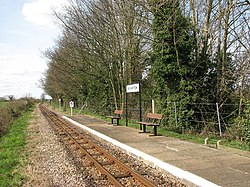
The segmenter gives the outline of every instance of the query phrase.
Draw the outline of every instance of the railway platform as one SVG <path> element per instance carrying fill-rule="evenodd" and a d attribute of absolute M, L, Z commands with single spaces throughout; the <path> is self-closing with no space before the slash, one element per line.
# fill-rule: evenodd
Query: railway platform
<path fill-rule="evenodd" d="M 184 180 L 188 186 L 214 186 L 237 187 L 250 187 L 250 152 L 246 151 L 241 152 L 245 154 L 236 153 L 223 149 L 217 149 L 206 146 L 185 141 L 169 137 L 161 136 L 151 136 L 147 133 L 139 133 L 138 129 L 122 126 L 108 125 L 107 121 L 102 120 L 89 116 L 81 116 L 65 117 L 65 118 L 100 137 L 111 142 L 148 163 L 151 165 L 167 171 Z"/>

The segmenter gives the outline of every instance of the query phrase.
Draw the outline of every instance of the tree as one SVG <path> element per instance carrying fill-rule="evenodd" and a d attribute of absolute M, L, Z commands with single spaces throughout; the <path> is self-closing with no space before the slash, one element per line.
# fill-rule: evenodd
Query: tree
<path fill-rule="evenodd" d="M 52 82 L 57 83 L 54 80 L 60 81 L 54 89 L 59 89 L 55 92 L 72 97 L 72 93 L 79 98 L 79 90 L 84 90 L 84 95 L 92 100 L 97 106 L 97 102 L 107 106 L 108 102 L 115 104 L 115 107 L 123 107 L 125 99 L 125 85 L 132 82 L 137 82 L 142 79 L 142 73 L 145 68 L 144 62 L 147 56 L 148 39 L 144 39 L 149 35 L 149 29 L 145 24 L 147 16 L 142 8 L 134 1 L 117 0 L 113 1 L 101 0 L 98 1 L 74 0 L 70 6 L 65 8 L 64 14 L 55 13 L 61 23 L 64 30 L 62 38 L 57 41 L 57 48 L 48 53 L 51 60 L 51 66 L 48 71 L 46 76 L 49 77 Z M 71 85 L 65 81 L 66 76 L 70 81 Z M 59 77 L 63 72 L 65 77 Z M 55 72 L 60 74 L 57 78 Z M 52 86 L 47 85 L 52 90 Z M 69 71 L 71 69 L 71 77 Z M 67 89 L 65 85 L 69 85 Z"/>
<path fill-rule="evenodd" d="M 162 104 L 162 108 L 166 113 L 170 113 L 168 105 L 171 102 L 180 102 L 180 109 L 181 113 L 179 115 L 180 119 L 180 123 L 184 123 L 187 118 L 192 115 L 192 110 L 189 108 L 188 103 L 195 101 L 197 94 L 194 89 L 195 89 L 194 80 L 203 75 L 199 75 L 195 70 L 196 65 L 192 59 L 192 52 L 194 48 L 194 42 L 191 36 L 192 32 L 189 20 L 182 15 L 178 0 L 159 1 L 155 0 L 151 1 L 152 11 L 154 17 L 152 25 L 153 37 L 154 37 L 152 58 L 153 62 L 152 67 L 153 75 L 155 82 L 155 86 L 156 92 L 159 97 Z"/>

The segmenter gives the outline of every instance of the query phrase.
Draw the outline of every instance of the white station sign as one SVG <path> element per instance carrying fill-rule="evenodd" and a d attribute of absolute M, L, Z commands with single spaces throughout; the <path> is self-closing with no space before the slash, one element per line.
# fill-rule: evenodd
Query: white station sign
<path fill-rule="evenodd" d="M 135 84 L 129 85 L 126 86 L 126 93 L 140 92 L 139 91 L 139 86 L 140 88 L 139 83 Z"/>

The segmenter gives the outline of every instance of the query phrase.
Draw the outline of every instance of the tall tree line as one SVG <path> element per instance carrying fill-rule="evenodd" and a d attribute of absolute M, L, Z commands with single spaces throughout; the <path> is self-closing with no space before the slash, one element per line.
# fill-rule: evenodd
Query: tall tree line
<path fill-rule="evenodd" d="M 155 98 L 160 104 L 160 109 L 165 115 L 165 123 L 172 123 L 169 112 L 170 110 L 169 103 L 179 101 L 179 124 L 186 126 L 194 126 L 200 130 L 207 128 L 208 124 L 186 123 L 190 117 L 202 121 L 212 118 L 209 116 L 204 116 L 202 112 L 215 110 L 206 105 L 198 107 L 189 103 L 219 103 L 220 109 L 226 112 L 233 109 L 239 114 L 243 112 L 241 107 L 249 97 L 249 65 L 250 49 L 249 22 L 250 2 L 246 0 L 131 0 L 71 0 L 70 6 L 65 7 L 64 13 L 54 12 L 62 26 L 63 34 L 57 41 L 55 47 L 44 52 L 49 61 L 48 69 L 42 82 L 45 91 L 54 98 L 74 99 L 80 101 L 87 101 L 97 110 L 98 106 L 108 106 L 111 102 L 117 107 L 124 107 L 126 84 L 141 82 L 143 90 L 143 98 Z M 228 107 L 228 103 L 238 104 L 237 107 Z"/>

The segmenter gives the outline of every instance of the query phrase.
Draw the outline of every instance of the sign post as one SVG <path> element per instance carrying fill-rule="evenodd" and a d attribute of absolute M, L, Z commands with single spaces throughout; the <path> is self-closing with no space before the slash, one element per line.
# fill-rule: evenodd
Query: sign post
<path fill-rule="evenodd" d="M 70 101 L 69 105 L 70 103 L 71 112 L 71 116 L 73 116 L 73 111 L 74 103 L 75 102 L 71 101 Z"/>
<path fill-rule="evenodd" d="M 141 106 L 141 94 L 140 87 L 140 83 L 136 83 L 136 84 L 127 85 L 126 88 L 126 126 L 128 126 L 128 98 L 127 94 L 130 93 L 134 93 L 139 92 L 139 103 L 140 117 L 140 121 L 142 121 L 142 117 Z M 140 127 L 141 129 L 141 126 Z"/>

